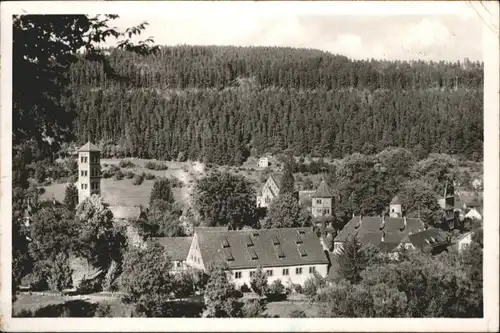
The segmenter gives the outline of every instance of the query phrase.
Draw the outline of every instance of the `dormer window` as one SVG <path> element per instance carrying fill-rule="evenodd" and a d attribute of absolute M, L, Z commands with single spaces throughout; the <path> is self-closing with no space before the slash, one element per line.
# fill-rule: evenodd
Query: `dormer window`
<path fill-rule="evenodd" d="M 258 259 L 258 255 L 256 254 L 255 250 L 251 249 L 253 250 L 250 250 L 250 255 L 252 260 L 256 260 Z"/>
<path fill-rule="evenodd" d="M 280 246 L 277 246 L 276 249 L 276 251 L 278 258 L 282 259 L 286 257 L 285 256 Z"/>
<path fill-rule="evenodd" d="M 233 257 L 231 252 L 228 248 L 224 249 L 223 253 L 224 255 L 224 259 L 227 261 L 234 261 L 234 257 Z"/>
<path fill-rule="evenodd" d="M 230 246 L 230 245 L 226 237 L 224 237 L 223 236 L 222 241 L 223 248 L 229 248 Z"/>
<path fill-rule="evenodd" d="M 322 204 L 322 199 L 316 199 L 316 203 L 318 204 Z"/>

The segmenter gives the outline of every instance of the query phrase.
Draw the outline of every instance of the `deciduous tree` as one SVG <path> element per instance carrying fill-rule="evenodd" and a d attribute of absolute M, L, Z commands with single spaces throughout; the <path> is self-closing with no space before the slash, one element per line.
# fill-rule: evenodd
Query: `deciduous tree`
<path fill-rule="evenodd" d="M 146 248 L 134 248 L 127 252 L 124 258 L 123 265 L 123 272 L 120 279 L 120 288 L 124 295 L 123 300 L 127 303 L 133 303 L 137 313 L 149 317 L 167 317 L 171 312 L 170 306 L 168 302 L 172 297 L 175 289 L 174 277 L 170 274 L 171 264 L 169 256 L 161 245 L 152 242 L 147 244 Z"/>
<path fill-rule="evenodd" d="M 209 277 L 204 294 L 205 310 L 203 313 L 203 317 L 210 318 L 231 317 L 235 317 L 239 316 L 237 301 L 235 294 L 235 288 L 228 278 L 228 274 L 226 270 L 226 266 L 223 264 L 218 264 L 210 268 L 208 273 Z"/>
<path fill-rule="evenodd" d="M 201 222 L 208 226 L 227 226 L 234 229 L 238 229 L 245 225 L 255 225 L 255 204 L 256 202 L 255 191 L 246 179 L 241 176 L 233 175 L 225 172 L 223 173 L 215 173 L 199 180 L 196 185 L 192 195 L 193 203 L 193 207 L 199 216 Z"/>
<path fill-rule="evenodd" d="M 258 267 L 256 271 L 255 270 L 252 279 L 251 277 L 250 285 L 251 289 L 257 294 L 261 297 L 265 295 L 267 293 L 268 289 L 268 279 L 267 275 L 263 270 L 261 267 Z"/>
<path fill-rule="evenodd" d="M 272 201 L 269 207 L 266 217 L 260 222 L 260 226 L 265 229 L 276 228 L 281 228 L 300 227 L 309 226 L 311 222 L 311 215 L 301 207 L 296 198 L 293 194 L 287 193 L 279 196 Z"/>

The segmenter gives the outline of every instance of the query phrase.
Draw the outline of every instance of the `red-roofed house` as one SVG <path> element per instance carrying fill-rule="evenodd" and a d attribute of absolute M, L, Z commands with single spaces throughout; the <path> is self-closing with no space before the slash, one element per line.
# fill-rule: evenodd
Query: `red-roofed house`
<path fill-rule="evenodd" d="M 285 284 L 302 284 L 316 272 L 325 277 L 328 272 L 329 261 L 322 247 L 320 240 L 311 228 L 292 228 L 230 231 L 213 228 L 195 228 L 193 240 L 186 261 L 187 265 L 197 269 L 206 270 L 213 264 L 219 262 L 226 262 L 235 285 L 249 284 L 252 277 L 257 268 L 261 267 L 267 273 L 269 283 L 279 279 Z"/>

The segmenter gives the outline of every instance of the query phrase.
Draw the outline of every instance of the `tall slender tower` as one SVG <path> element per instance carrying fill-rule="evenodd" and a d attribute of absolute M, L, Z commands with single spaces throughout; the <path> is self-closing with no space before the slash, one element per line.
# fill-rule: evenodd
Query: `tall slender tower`
<path fill-rule="evenodd" d="M 323 179 L 316 191 L 312 196 L 312 213 L 313 217 L 332 216 L 333 212 L 332 211 L 332 207 L 333 195 L 330 189 Z"/>
<path fill-rule="evenodd" d="M 78 150 L 78 197 L 79 203 L 94 194 L 100 195 L 100 182 L 101 178 L 100 159 L 100 149 L 89 141 Z"/>

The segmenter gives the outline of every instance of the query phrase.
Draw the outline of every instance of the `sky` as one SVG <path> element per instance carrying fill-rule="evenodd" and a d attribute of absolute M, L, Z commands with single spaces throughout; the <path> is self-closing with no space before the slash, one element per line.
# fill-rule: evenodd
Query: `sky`
<path fill-rule="evenodd" d="M 483 22 L 474 10 L 465 6 L 459 10 L 444 14 L 434 14 L 429 11 L 412 15 L 394 15 L 379 12 L 374 15 L 365 14 L 359 15 L 335 13 L 335 10 L 311 10 L 307 11 L 278 9 L 266 10 L 265 4 L 253 3 L 253 6 L 201 6 L 201 8 L 167 8 L 163 10 L 134 13 L 126 12 L 116 21 L 118 28 L 125 28 L 146 21 L 150 24 L 141 37 L 153 37 L 156 43 L 162 45 L 190 44 L 194 45 L 283 46 L 313 48 L 347 56 L 356 59 L 368 59 L 411 60 L 415 59 L 455 61 L 467 58 L 471 60 L 482 60 L 482 36 Z"/>

